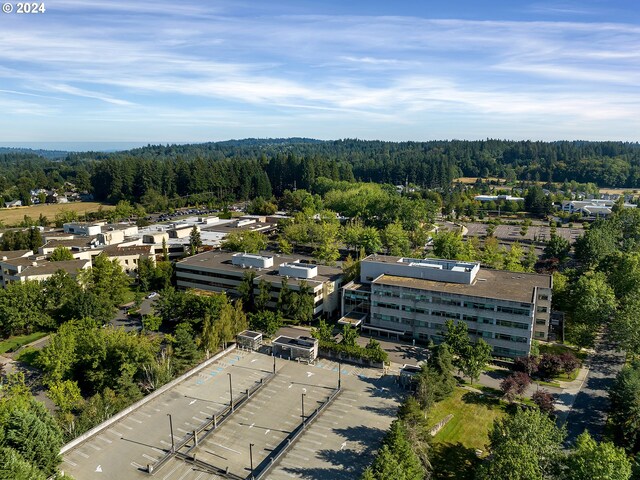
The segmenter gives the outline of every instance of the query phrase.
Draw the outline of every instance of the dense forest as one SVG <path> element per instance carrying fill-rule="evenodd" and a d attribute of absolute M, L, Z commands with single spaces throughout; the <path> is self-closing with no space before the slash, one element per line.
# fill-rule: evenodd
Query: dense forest
<path fill-rule="evenodd" d="M 472 141 L 391 142 L 354 140 L 322 141 L 307 139 L 242 140 L 188 145 L 151 146 L 115 153 L 86 152 L 69 154 L 64 161 L 53 161 L 37 154 L 12 151 L 0 154 L 0 191 L 5 199 L 16 198 L 26 199 L 29 190 L 35 188 L 62 188 L 65 182 L 72 182 L 79 190 L 92 192 L 97 200 L 115 202 L 123 199 L 151 204 L 156 197 L 176 198 L 191 195 L 201 195 L 220 200 L 242 200 L 260 196 L 282 195 L 286 189 L 302 188 L 309 189 L 319 177 L 348 181 L 357 180 L 396 184 L 410 183 L 429 188 L 447 188 L 457 176 L 499 176 L 514 181 L 574 181 L 612 187 L 640 187 L 640 144 L 616 142 L 543 142 L 490 140 Z"/>

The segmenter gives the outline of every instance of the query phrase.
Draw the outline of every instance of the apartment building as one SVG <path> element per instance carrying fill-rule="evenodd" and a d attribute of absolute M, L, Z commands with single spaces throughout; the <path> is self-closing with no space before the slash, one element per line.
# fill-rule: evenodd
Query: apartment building
<path fill-rule="evenodd" d="M 362 260 L 360 279 L 344 286 L 342 290 L 342 313 L 346 323 L 358 319 L 363 330 L 391 337 L 415 340 L 419 342 L 441 342 L 445 321 L 465 321 L 473 338 L 482 338 L 493 347 L 493 355 L 508 357 L 528 355 L 533 339 L 544 340 L 548 338 L 551 309 L 552 277 L 548 275 L 481 269 L 480 263 L 432 259 L 419 259 L 388 256 L 372 255 Z"/>
<path fill-rule="evenodd" d="M 193 288 L 211 291 L 238 294 L 237 288 L 243 281 L 247 272 L 255 272 L 253 283 L 255 296 L 259 294 L 259 284 L 263 280 L 270 284 L 271 300 L 266 306 L 275 309 L 284 279 L 291 291 L 300 291 L 301 283 L 305 282 L 309 288 L 314 301 L 314 317 L 325 316 L 332 316 L 338 313 L 340 308 L 340 289 L 342 278 L 341 268 L 313 264 L 311 258 L 298 256 L 278 255 L 258 255 L 252 254 L 211 251 L 188 257 L 176 263 L 176 279 L 178 288 Z"/>
<path fill-rule="evenodd" d="M 79 271 L 86 269 L 91 268 L 91 260 L 71 260 L 67 261 L 51 262 L 42 257 L 32 255 L 32 251 L 18 251 L 16 252 L 1 252 L 0 261 L 0 286 L 4 287 L 13 282 L 42 281 L 47 279 L 54 275 L 58 270 L 63 270 L 73 277 L 77 275 Z"/>

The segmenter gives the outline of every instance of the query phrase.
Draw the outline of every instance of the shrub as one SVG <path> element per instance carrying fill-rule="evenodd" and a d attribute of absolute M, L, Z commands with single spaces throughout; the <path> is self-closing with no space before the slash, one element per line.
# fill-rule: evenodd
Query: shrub
<path fill-rule="evenodd" d="M 358 345 L 352 346 L 325 341 L 320 341 L 319 344 L 320 349 L 321 349 L 345 356 L 349 356 L 354 358 L 370 360 L 371 362 L 380 363 L 385 363 L 388 359 L 388 353 L 381 349 L 379 345 L 375 348 L 366 348 Z"/>
<path fill-rule="evenodd" d="M 555 409 L 553 404 L 554 398 L 552 394 L 545 390 L 538 390 L 533 394 L 532 398 L 533 402 L 537 405 L 540 410 L 541 411 L 550 415 L 554 413 Z"/>

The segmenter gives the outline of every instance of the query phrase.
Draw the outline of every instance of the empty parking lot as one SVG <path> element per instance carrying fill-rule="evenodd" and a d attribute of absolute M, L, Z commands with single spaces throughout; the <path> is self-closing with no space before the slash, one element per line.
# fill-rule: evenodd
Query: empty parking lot
<path fill-rule="evenodd" d="M 168 413 L 172 416 L 174 439 L 177 443 L 213 415 L 229 405 L 229 373 L 231 375 L 234 397 L 269 376 L 273 368 L 273 358 L 266 355 L 235 351 L 198 374 L 191 377 L 64 455 L 64 470 L 79 480 L 92 478 L 150 478 L 145 468 L 164 456 L 171 448 Z M 302 420 L 302 402 L 306 417 L 332 393 L 338 383 L 338 364 L 321 359 L 314 365 L 307 365 L 278 359 L 276 376 L 256 393 L 223 424 L 213 431 L 192 451 L 201 463 L 194 465 L 173 457 L 151 476 L 168 480 L 212 479 L 219 478 L 207 465 L 226 470 L 235 477 L 247 478 L 250 474 L 249 444 L 252 444 L 254 468 L 259 466 Z M 392 420 L 398 403 L 398 395 L 392 377 L 381 377 L 381 371 L 342 365 L 342 392 L 287 451 L 267 478 L 353 478 L 371 461 L 373 452 Z"/>

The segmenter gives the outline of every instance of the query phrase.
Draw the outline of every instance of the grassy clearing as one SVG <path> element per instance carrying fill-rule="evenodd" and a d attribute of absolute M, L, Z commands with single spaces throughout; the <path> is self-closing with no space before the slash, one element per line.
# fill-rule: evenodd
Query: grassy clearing
<path fill-rule="evenodd" d="M 457 387 L 452 396 L 436 404 L 429 413 L 430 423 L 434 425 L 449 414 L 454 416 L 441 431 L 434 437 L 431 457 L 435 479 L 472 479 L 475 467 L 479 461 L 476 453 L 476 449 L 485 451 L 488 440 L 488 433 L 494 421 L 505 415 L 505 404 L 498 399 L 492 396 L 474 393 Z"/>
<path fill-rule="evenodd" d="M 540 354 L 555 354 L 572 353 L 582 362 L 585 360 L 588 354 L 586 351 L 580 351 L 577 347 L 564 344 L 539 344 Z"/>
<path fill-rule="evenodd" d="M 18 348 L 22 346 L 37 340 L 49 334 L 45 332 L 35 332 L 28 335 L 16 336 L 0 341 L 0 354 L 14 351 Z"/>
<path fill-rule="evenodd" d="M 440 443 L 459 443 L 469 448 L 484 450 L 488 440 L 488 431 L 495 419 L 502 417 L 505 413 L 503 404 L 499 399 L 489 395 L 482 395 L 457 387 L 452 396 L 436 404 L 429 413 L 429 417 L 434 425 L 449 414 L 454 415 L 444 428 L 434 437 L 434 441 Z"/>
<path fill-rule="evenodd" d="M 15 225 L 23 221 L 25 215 L 37 220 L 41 214 L 49 219 L 49 221 L 53 221 L 56 214 L 65 211 L 72 211 L 76 212 L 80 215 L 84 215 L 85 213 L 98 211 L 101 206 L 103 210 L 109 210 L 115 208 L 115 206 L 103 204 L 96 202 L 74 202 L 66 204 L 50 204 L 36 205 L 7 209 L 4 208 L 0 209 L 0 221 L 7 225 Z"/>

